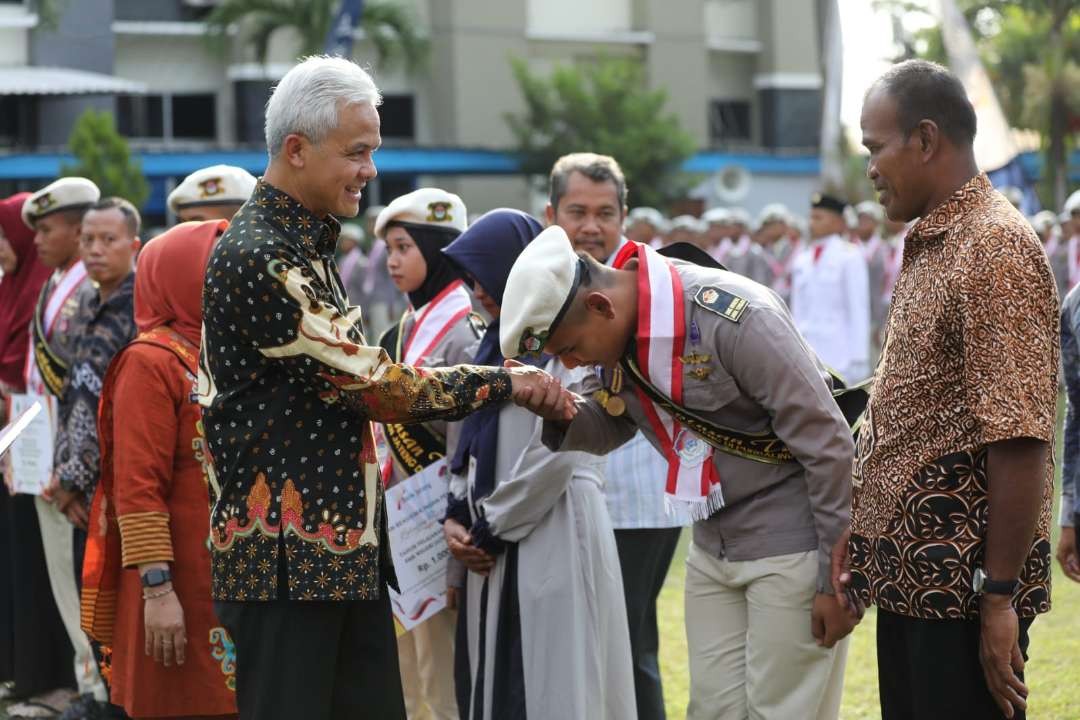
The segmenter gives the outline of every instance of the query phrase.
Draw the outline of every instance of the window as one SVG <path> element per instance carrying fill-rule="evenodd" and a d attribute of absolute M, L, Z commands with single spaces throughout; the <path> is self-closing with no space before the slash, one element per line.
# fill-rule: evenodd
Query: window
<path fill-rule="evenodd" d="M 749 101 L 739 100 L 713 100 L 710 105 L 710 116 L 709 120 L 710 138 L 713 143 L 722 144 L 732 142 L 744 142 L 752 140 L 751 125 L 751 110 Z"/>
<path fill-rule="evenodd" d="M 194 95 L 173 95 L 172 102 L 173 138 L 212 140 L 216 139 L 216 109 L 215 96 L 211 94 L 198 94 Z"/>
<path fill-rule="evenodd" d="M 389 95 L 383 97 L 383 103 L 378 107 L 381 123 L 381 134 L 384 139 L 397 139 L 412 140 L 415 136 L 415 104 L 414 97 L 410 95 Z"/>
<path fill-rule="evenodd" d="M 212 94 L 187 94 L 183 95 L 122 95 L 117 97 L 117 123 L 119 132 L 126 137 L 168 140 L 179 139 L 214 140 L 216 136 L 216 97 Z"/>
<path fill-rule="evenodd" d="M 124 137 L 147 138 L 164 138 L 163 105 L 163 96 L 148 95 L 144 96 L 128 95 L 117 96 L 117 120 L 118 130 Z"/>
<path fill-rule="evenodd" d="M 0 97 L 0 147 L 9 148 L 28 148 L 37 144 L 37 101 L 35 97 L 22 95 L 5 95 Z"/>

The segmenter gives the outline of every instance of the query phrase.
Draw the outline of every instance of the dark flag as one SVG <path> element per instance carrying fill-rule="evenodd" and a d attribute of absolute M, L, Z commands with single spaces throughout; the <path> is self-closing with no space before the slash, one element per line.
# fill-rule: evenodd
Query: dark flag
<path fill-rule="evenodd" d="M 324 53 L 333 56 L 350 57 L 352 53 L 354 28 L 358 25 L 363 11 L 363 0 L 341 0 L 339 8 L 331 25 L 324 44 Z"/>

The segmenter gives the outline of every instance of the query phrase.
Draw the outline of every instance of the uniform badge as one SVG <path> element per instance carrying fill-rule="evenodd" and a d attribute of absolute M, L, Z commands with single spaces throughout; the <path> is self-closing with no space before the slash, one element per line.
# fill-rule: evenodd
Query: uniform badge
<path fill-rule="evenodd" d="M 57 204 L 56 200 L 53 198 L 51 193 L 46 193 L 32 200 L 38 214 L 42 213 Z"/>
<path fill-rule="evenodd" d="M 532 328 L 527 328 L 523 331 L 519 346 L 519 353 L 524 354 L 540 354 L 549 337 L 550 333 L 546 331 L 535 333 Z"/>
<path fill-rule="evenodd" d="M 473 312 L 468 314 L 468 321 L 471 329 L 475 337 L 478 339 L 482 338 L 488 328 L 484 320 L 478 313 Z"/>
<path fill-rule="evenodd" d="M 453 221 L 453 217 L 450 211 L 451 205 L 447 202 L 436 201 L 428 204 L 428 211 L 427 222 L 449 222 Z"/>
<path fill-rule="evenodd" d="M 205 199 L 224 193 L 224 187 L 222 177 L 211 177 L 199 183 L 200 191 L 200 197 Z"/>
<path fill-rule="evenodd" d="M 680 356 L 679 360 L 686 365 L 702 365 L 709 362 L 711 359 L 711 355 L 702 353 L 693 352 L 688 355 Z"/>
<path fill-rule="evenodd" d="M 709 445 L 694 433 L 683 428 L 673 443 L 674 449 L 682 464 L 691 468 L 701 466 L 709 455 Z"/>
<path fill-rule="evenodd" d="M 706 381 L 710 376 L 713 368 L 706 366 L 699 366 L 701 367 L 696 367 L 690 370 L 688 374 L 692 377 L 700 381 Z"/>
<path fill-rule="evenodd" d="M 694 300 L 698 305 L 735 323 L 739 322 L 748 305 L 747 301 L 727 291 L 714 287 L 702 287 L 695 296 Z"/>

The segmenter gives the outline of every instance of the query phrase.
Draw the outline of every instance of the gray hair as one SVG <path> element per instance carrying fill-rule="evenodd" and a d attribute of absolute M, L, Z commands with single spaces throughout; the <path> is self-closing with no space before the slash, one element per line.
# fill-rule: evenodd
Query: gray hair
<path fill-rule="evenodd" d="M 302 135 L 317 144 L 338 125 L 340 111 L 344 106 L 366 102 L 375 108 L 382 103 L 382 97 L 370 74 L 350 60 L 322 55 L 305 58 L 285 74 L 275 87 L 266 105 L 265 118 L 265 138 L 269 155 L 273 160 L 280 152 L 289 133 Z"/>
<path fill-rule="evenodd" d="M 624 175 L 617 161 L 609 156 L 583 152 L 564 155 L 557 160 L 551 171 L 549 185 L 549 198 L 552 208 L 557 209 L 560 201 L 566 192 L 569 176 L 575 172 L 581 173 L 595 183 L 612 182 L 615 186 L 620 213 L 627 202 L 627 189 Z"/>

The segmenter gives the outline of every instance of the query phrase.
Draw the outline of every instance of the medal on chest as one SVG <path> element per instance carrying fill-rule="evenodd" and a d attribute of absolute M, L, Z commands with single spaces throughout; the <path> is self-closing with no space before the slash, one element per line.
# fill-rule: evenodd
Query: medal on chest
<path fill-rule="evenodd" d="M 602 387 L 593 393 L 592 397 L 612 417 L 618 417 L 624 414 L 626 410 L 626 403 L 618 394 L 622 391 L 623 381 L 622 369 L 617 366 L 613 372 L 610 386 L 605 381 L 605 373 L 603 368 L 598 366 L 595 370 Z"/>

